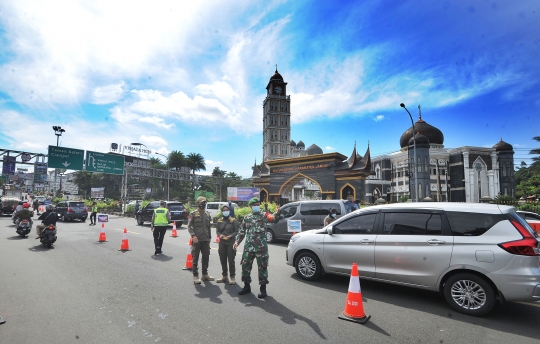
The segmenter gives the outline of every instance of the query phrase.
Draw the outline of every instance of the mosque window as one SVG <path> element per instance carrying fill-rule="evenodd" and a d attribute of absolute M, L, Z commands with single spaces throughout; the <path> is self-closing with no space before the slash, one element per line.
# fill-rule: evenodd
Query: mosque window
<path fill-rule="evenodd" d="M 502 171 L 503 177 L 507 176 L 507 164 L 505 163 L 503 163 L 503 166 Z M 507 195 L 507 193 L 505 190 L 505 195 Z"/>

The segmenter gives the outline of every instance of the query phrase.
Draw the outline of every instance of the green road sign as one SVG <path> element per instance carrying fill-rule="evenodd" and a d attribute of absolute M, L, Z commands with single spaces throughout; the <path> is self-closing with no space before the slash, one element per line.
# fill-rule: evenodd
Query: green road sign
<path fill-rule="evenodd" d="M 84 150 L 75 149 L 63 147 L 53 146 L 49 146 L 48 153 L 48 168 L 59 168 L 73 170 L 82 170 L 83 168 Z"/>
<path fill-rule="evenodd" d="M 122 156 L 91 151 L 86 151 L 86 171 L 91 172 L 99 172 L 109 174 L 113 174 L 122 175 L 124 172 L 124 156 Z"/>

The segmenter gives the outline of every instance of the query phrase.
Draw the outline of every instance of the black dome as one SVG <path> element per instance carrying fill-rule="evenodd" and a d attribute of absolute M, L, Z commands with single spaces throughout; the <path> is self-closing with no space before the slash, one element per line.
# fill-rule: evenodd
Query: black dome
<path fill-rule="evenodd" d="M 296 147 L 296 142 L 293 140 L 290 141 L 290 146 Z"/>
<path fill-rule="evenodd" d="M 441 131 L 437 128 L 430 125 L 426 122 L 420 119 L 415 123 L 415 134 L 421 134 L 426 137 L 431 144 L 443 144 L 444 140 L 444 136 Z M 403 148 L 408 146 L 409 142 L 412 138 L 413 134 L 413 128 L 411 127 L 403 133 L 400 139 L 400 147 Z"/>
<path fill-rule="evenodd" d="M 323 152 L 321 148 L 315 144 L 313 144 L 307 148 L 306 151 L 308 155 L 321 154 L 323 154 Z"/>
<path fill-rule="evenodd" d="M 422 144 L 428 144 L 429 146 L 429 139 L 425 136 L 419 133 L 418 132 L 415 136 L 415 140 L 413 140 L 412 136 L 408 143 L 408 146 L 410 146 L 414 145 L 415 141 L 417 145 Z"/>
<path fill-rule="evenodd" d="M 298 140 L 297 146 L 298 148 L 303 147 L 301 148 L 305 148 L 305 145 L 301 139 L 299 142 Z"/>
<path fill-rule="evenodd" d="M 280 73 L 276 69 L 275 73 L 272 75 L 269 81 L 270 82 L 275 81 L 279 81 L 283 82 L 284 80 Z"/>
<path fill-rule="evenodd" d="M 509 150 L 511 151 L 513 150 L 513 146 L 508 143 L 504 142 L 501 137 L 501 140 L 496 144 L 492 147 L 496 149 L 496 151 L 505 151 Z"/>

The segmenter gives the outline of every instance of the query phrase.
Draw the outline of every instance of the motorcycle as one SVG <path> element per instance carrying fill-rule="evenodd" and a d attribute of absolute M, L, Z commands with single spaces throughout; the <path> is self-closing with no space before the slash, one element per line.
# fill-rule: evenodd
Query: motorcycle
<path fill-rule="evenodd" d="M 16 222 L 16 232 L 22 237 L 24 237 L 30 233 L 32 228 L 32 224 L 33 224 L 31 220 L 23 219 L 25 220 L 17 221 Z"/>
<path fill-rule="evenodd" d="M 40 237 L 40 242 L 44 245 L 45 245 L 49 248 L 51 248 L 52 244 L 57 240 L 57 230 L 55 226 L 53 225 L 47 225 L 43 230 Z"/>

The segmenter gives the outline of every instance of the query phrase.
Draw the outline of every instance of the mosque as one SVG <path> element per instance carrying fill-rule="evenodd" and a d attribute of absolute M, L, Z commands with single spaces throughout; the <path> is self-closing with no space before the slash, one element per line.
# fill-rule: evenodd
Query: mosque
<path fill-rule="evenodd" d="M 267 85 L 267 95 L 263 103 L 263 158 L 260 165 L 254 164 L 252 179 L 255 186 L 261 188 L 261 198 L 283 204 L 295 200 L 305 199 L 306 191 L 315 191 L 320 199 L 345 199 L 351 196 L 356 200 L 374 203 L 381 200 L 392 203 L 406 199 L 460 202 L 475 202 L 488 201 L 500 195 L 515 197 L 514 156 L 513 146 L 501 140 L 491 148 L 468 146 L 453 148 L 444 148 L 444 136 L 441 130 L 429 124 L 420 116 L 414 125 L 415 135 L 413 139 L 413 127 L 408 128 L 400 137 L 400 150 L 371 158 L 369 144 L 364 155 L 357 154 L 355 142 L 350 156 L 335 152 L 325 153 L 317 144 L 312 144 L 306 149 L 303 140 L 296 142 L 291 139 L 291 100 L 286 88 L 287 84 L 276 68 Z"/>

